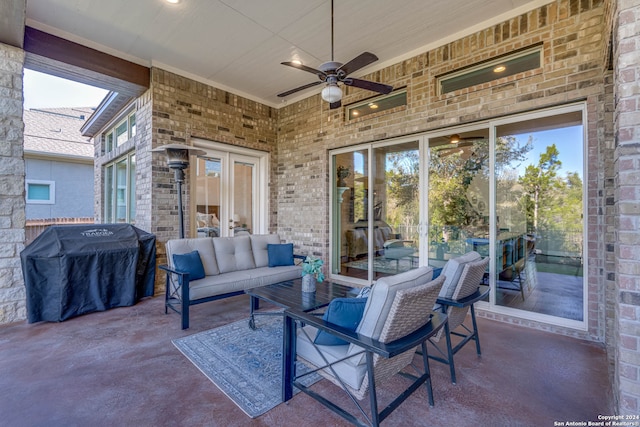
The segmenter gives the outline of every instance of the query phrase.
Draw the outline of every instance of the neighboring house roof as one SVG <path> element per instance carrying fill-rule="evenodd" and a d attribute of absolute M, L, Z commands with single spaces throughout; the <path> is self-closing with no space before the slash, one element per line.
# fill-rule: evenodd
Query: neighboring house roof
<path fill-rule="evenodd" d="M 53 108 L 24 110 L 24 146 L 25 154 L 52 156 L 73 159 L 92 159 L 94 155 L 94 146 L 90 139 L 81 134 L 80 129 L 93 112 L 95 108 L 85 107 L 78 108 Z"/>

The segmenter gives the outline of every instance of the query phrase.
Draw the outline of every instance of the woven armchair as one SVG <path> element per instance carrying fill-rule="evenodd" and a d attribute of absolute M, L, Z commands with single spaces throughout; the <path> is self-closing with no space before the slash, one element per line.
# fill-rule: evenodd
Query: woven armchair
<path fill-rule="evenodd" d="M 431 281 L 432 269 L 422 268 L 429 273 L 422 275 L 422 280 L 402 280 L 406 277 L 414 277 L 418 274 L 415 270 L 386 278 L 380 279 L 374 286 L 365 307 L 365 313 L 356 332 L 335 325 L 310 314 L 289 310 L 285 311 L 285 324 L 293 327 L 285 327 L 285 343 L 291 342 L 293 351 L 285 350 L 285 371 L 293 374 L 283 379 L 355 425 L 378 425 L 410 395 L 422 385 L 426 384 L 429 404 L 434 405 L 426 341 L 447 326 L 446 315 L 427 309 L 434 305 L 444 277 Z M 294 368 L 297 359 L 341 389 L 357 407 L 359 416 L 352 415 L 335 401 L 344 402 L 331 393 L 332 398 L 326 397 L 301 384 L 299 379 L 310 373 L 296 376 Z M 381 411 L 378 410 L 376 387 L 398 373 L 413 379 L 408 388 Z M 345 346 L 316 345 L 314 340 L 320 329 L 347 341 Z M 421 367 L 413 366 L 417 347 L 422 349 Z M 369 395 L 370 416 L 358 401 Z M 418 376 L 411 375 L 405 371 L 410 364 L 414 367 Z"/>
<path fill-rule="evenodd" d="M 445 266 L 442 274 L 449 274 L 449 277 L 460 277 L 457 281 L 445 282 L 438 298 L 436 309 L 448 315 L 448 336 L 443 329 L 428 340 L 440 355 L 434 354 L 428 356 L 432 359 L 449 365 L 452 384 L 456 382 L 454 356 L 467 342 L 474 340 L 476 344 L 476 353 L 481 356 L 479 336 L 475 314 L 474 303 L 487 297 L 489 293 L 489 288 L 480 285 L 490 260 L 489 256 L 482 260 L 475 251 L 465 255 L 471 260 L 464 262 L 457 262 L 453 263 L 460 272 L 456 274 Z M 446 339 L 446 353 L 436 345 L 443 335 Z M 467 327 L 464 323 L 470 310 L 471 313 L 472 328 Z M 451 335 L 462 338 L 456 345 L 452 347 Z M 474 253 L 479 258 L 474 258 Z"/>

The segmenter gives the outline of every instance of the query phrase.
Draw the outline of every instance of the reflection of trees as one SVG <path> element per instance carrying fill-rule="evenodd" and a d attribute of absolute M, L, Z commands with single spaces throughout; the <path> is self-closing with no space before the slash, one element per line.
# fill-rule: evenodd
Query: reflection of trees
<path fill-rule="evenodd" d="M 483 222 L 488 213 L 489 200 L 480 200 L 486 205 L 484 210 L 478 208 L 478 204 L 470 204 L 470 197 L 483 198 L 475 189 L 485 190 L 488 196 L 488 180 L 490 176 L 489 165 L 489 140 L 479 140 L 474 142 L 472 146 L 463 148 L 452 148 L 448 146 L 434 147 L 430 156 L 429 175 L 429 210 L 431 230 L 430 240 L 440 240 L 440 234 L 443 227 L 452 226 L 463 228 L 476 223 Z M 505 165 L 522 161 L 531 147 L 530 140 L 522 146 L 514 136 L 498 137 L 496 144 L 496 173 L 501 173 Z"/>
<path fill-rule="evenodd" d="M 385 177 L 387 188 L 387 204 L 386 221 L 395 228 L 401 225 L 405 226 L 407 230 L 415 228 L 419 220 L 419 154 L 418 150 L 408 150 L 398 152 L 388 153 L 386 158 Z M 415 236 L 405 236 L 405 238 L 418 239 L 417 233 Z"/>
<path fill-rule="evenodd" d="M 559 152 L 554 143 L 541 154 L 537 165 L 529 164 L 520 180 L 525 191 L 524 205 L 527 215 L 528 230 L 535 233 L 543 232 L 550 236 L 556 236 L 554 243 L 561 246 L 564 251 L 571 252 L 581 251 L 582 245 L 582 217 L 583 209 L 582 200 L 583 184 L 579 174 L 571 171 L 565 176 L 557 176 L 562 164 L 559 158 Z"/>
<path fill-rule="evenodd" d="M 555 145 L 547 146 L 546 152 L 541 154 L 537 165 L 530 164 L 526 167 L 524 176 L 520 180 L 527 197 L 526 204 L 527 220 L 534 232 L 539 229 L 540 211 L 541 206 L 549 206 L 553 198 L 553 190 L 558 184 L 556 177 L 558 171 L 561 167 L 561 162 L 559 159 L 559 153 Z M 542 217 L 543 222 L 549 219 L 546 215 Z"/>

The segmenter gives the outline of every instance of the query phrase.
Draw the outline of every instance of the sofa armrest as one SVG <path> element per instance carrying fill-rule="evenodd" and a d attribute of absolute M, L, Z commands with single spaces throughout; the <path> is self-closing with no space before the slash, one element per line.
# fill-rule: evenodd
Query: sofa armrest
<path fill-rule="evenodd" d="M 168 307 L 182 315 L 182 329 L 187 329 L 189 326 L 189 307 L 190 303 L 189 288 L 189 273 L 176 270 L 167 265 L 161 265 L 158 267 L 166 272 L 165 293 L 165 314 Z M 180 310 L 176 309 L 175 305 L 180 305 Z"/>

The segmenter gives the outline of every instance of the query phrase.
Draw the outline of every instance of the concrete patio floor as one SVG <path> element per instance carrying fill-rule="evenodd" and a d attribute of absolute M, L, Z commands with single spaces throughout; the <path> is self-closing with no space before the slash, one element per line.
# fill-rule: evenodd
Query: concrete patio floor
<path fill-rule="evenodd" d="M 248 317 L 248 296 L 242 296 L 192 307 L 191 328 L 182 332 L 177 313 L 164 314 L 162 297 L 147 299 L 134 306 L 81 316 L 62 323 L 16 323 L 0 327 L 0 424 L 8 426 L 137 426 L 299 426 L 304 425 L 341 426 L 347 423 L 305 395 L 300 394 L 256 419 L 250 419 L 172 345 L 171 339 L 188 335 Z M 612 394 L 608 378 L 606 356 L 602 345 L 479 318 L 479 326 L 483 355 L 477 358 L 473 345 L 466 346 L 456 356 L 458 384 L 451 384 L 447 366 L 431 362 L 435 407 L 428 407 L 425 390 L 418 390 L 382 424 L 390 426 L 553 426 L 555 421 L 598 421 L 598 415 L 613 415 Z M 338 389 L 322 380 L 315 388 L 331 392 Z"/>

